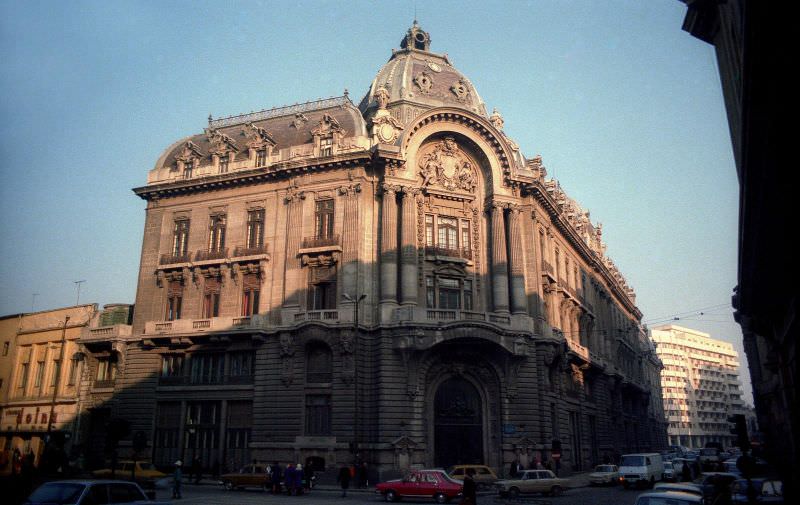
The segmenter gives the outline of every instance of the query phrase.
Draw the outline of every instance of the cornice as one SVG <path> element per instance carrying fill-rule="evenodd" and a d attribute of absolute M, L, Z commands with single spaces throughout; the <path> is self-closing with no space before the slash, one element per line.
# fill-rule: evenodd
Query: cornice
<path fill-rule="evenodd" d="M 288 178 L 303 173 L 350 167 L 359 164 L 367 162 L 371 159 L 371 154 L 368 150 L 352 153 L 339 154 L 329 158 L 322 159 L 316 158 L 281 162 L 268 167 L 245 170 L 187 180 L 183 180 L 149 185 L 132 189 L 135 194 L 145 200 L 176 196 L 186 194 L 213 191 L 265 182 L 271 180 Z"/>

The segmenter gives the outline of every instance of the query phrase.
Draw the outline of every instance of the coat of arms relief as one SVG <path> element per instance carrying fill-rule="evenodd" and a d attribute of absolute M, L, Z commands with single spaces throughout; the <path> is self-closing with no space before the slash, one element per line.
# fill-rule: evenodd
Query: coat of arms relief
<path fill-rule="evenodd" d="M 439 186 L 449 191 L 461 191 L 474 192 L 476 185 L 476 174 L 474 165 L 460 150 L 453 137 L 445 137 L 442 141 L 436 144 L 433 150 L 423 155 L 418 165 L 423 179 L 422 185 L 426 187 L 431 186 Z"/>

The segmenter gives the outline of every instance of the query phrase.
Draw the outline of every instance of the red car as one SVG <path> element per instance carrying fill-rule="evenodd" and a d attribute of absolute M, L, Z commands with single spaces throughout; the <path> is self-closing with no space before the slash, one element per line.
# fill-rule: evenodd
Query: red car
<path fill-rule="evenodd" d="M 441 469 L 433 470 L 414 470 L 410 472 L 402 479 L 397 479 L 377 484 L 376 491 L 384 496 L 385 500 L 390 502 L 398 500 L 404 497 L 413 498 L 432 498 L 438 503 L 445 503 L 461 495 L 463 484 L 451 478 Z"/>

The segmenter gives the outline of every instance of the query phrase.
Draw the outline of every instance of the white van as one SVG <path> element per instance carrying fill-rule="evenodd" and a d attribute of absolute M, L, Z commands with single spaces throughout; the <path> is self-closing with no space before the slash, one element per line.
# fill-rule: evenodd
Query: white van
<path fill-rule="evenodd" d="M 662 456 L 658 453 L 639 453 L 633 454 L 623 455 L 619 468 L 620 481 L 622 482 L 625 488 L 635 485 L 647 485 L 651 486 L 656 482 L 661 480 L 664 469 Z"/>

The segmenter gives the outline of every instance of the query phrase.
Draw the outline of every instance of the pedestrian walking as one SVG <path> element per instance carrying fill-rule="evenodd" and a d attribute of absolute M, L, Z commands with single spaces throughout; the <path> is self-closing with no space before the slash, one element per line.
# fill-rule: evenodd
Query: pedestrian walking
<path fill-rule="evenodd" d="M 199 484 L 202 476 L 202 464 L 200 458 L 196 455 L 192 458 L 191 469 L 191 475 L 193 476 L 195 484 Z"/>
<path fill-rule="evenodd" d="M 174 464 L 175 469 L 173 475 L 173 486 L 172 499 L 181 499 L 182 497 L 181 489 L 182 485 L 182 460 L 177 460 Z"/>
<path fill-rule="evenodd" d="M 293 463 L 289 463 L 286 468 L 284 472 L 284 482 L 288 496 L 294 495 L 295 475 L 295 468 Z"/>
<path fill-rule="evenodd" d="M 465 476 L 463 481 L 461 505 L 476 505 L 477 495 L 476 493 L 477 487 L 474 477 L 475 471 L 473 468 L 467 468 Z"/>
<path fill-rule="evenodd" d="M 280 466 L 279 462 L 275 461 L 271 468 L 271 478 L 272 490 L 273 494 L 281 494 L 281 487 L 282 469 Z"/>
<path fill-rule="evenodd" d="M 368 485 L 368 468 L 366 462 L 361 462 L 358 468 L 358 480 L 359 488 L 366 488 Z"/>
<path fill-rule="evenodd" d="M 347 491 L 349 487 L 351 478 L 351 469 L 348 465 L 343 465 L 340 469 L 337 479 L 341 487 L 342 491 L 341 497 L 347 497 Z"/>

